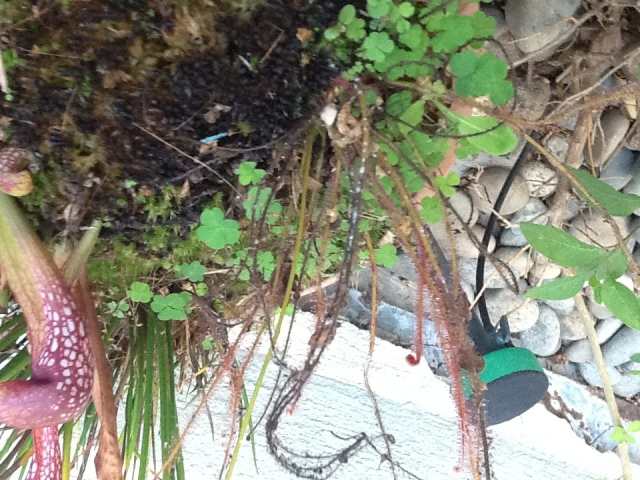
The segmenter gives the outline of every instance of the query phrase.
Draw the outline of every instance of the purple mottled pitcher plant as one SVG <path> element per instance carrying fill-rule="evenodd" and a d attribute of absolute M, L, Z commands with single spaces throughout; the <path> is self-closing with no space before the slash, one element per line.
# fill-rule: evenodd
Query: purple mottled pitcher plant
<path fill-rule="evenodd" d="M 36 236 L 11 195 L 24 195 L 31 189 L 31 179 L 22 171 L 24 151 L 8 147 L 0 152 L 0 289 L 2 280 L 6 281 L 26 320 L 31 360 L 31 378 L 27 380 L 14 380 L 0 383 L 0 423 L 13 428 L 33 430 L 34 454 L 27 480 L 59 480 L 61 475 L 61 461 L 58 434 L 58 425 L 74 419 L 83 413 L 91 397 L 93 381 L 93 361 L 85 323 L 79 312 L 71 289 L 49 252 Z"/>

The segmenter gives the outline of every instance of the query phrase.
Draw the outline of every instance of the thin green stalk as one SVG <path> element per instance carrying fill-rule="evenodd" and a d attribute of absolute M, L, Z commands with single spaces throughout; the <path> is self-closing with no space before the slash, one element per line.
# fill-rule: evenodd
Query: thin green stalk
<path fill-rule="evenodd" d="M 61 453 L 62 459 L 62 465 L 61 476 L 63 480 L 69 480 L 70 476 L 71 464 L 71 445 L 73 429 L 73 422 L 67 422 L 62 426 L 61 431 L 63 438 L 63 448 Z"/>
<path fill-rule="evenodd" d="M 142 440 L 140 450 L 139 480 L 144 480 L 146 477 L 146 469 L 148 464 L 153 425 L 153 390 L 156 373 L 154 368 L 155 364 L 155 332 L 157 319 L 154 313 L 150 311 L 147 317 L 146 340 L 145 350 L 139 351 L 139 361 L 145 362 L 144 385 L 144 414 L 142 432 Z"/>
<path fill-rule="evenodd" d="M 287 308 L 293 289 L 294 282 L 296 277 L 295 273 L 295 269 L 292 268 L 289 277 L 281 308 L 280 314 L 273 335 L 273 339 L 265 358 L 256 382 L 255 389 L 247 406 L 247 409 L 241 423 L 237 440 L 225 479 L 230 480 L 236 463 L 239 456 L 239 452 L 242 442 L 247 430 L 256 401 L 268 367 L 274 354 L 273 348 L 279 337 Z M 313 150 L 313 143 L 318 134 L 317 126 L 308 133 L 306 141 L 306 147 L 304 152 L 302 161 L 303 181 L 300 202 L 299 218 L 297 235 L 292 258 L 292 265 L 296 265 L 300 256 L 304 235 L 305 222 L 303 220 L 306 216 L 307 198 L 309 175 Z"/>

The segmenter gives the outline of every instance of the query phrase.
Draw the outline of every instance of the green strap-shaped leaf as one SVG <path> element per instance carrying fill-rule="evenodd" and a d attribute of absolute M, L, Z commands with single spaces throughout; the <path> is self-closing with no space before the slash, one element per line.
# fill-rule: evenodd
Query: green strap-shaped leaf
<path fill-rule="evenodd" d="M 640 208 L 640 196 L 629 194 L 623 194 L 604 182 L 594 177 L 586 171 L 568 167 L 567 168 L 600 205 L 612 216 L 629 216 L 635 209 Z M 590 200 L 585 198 L 586 202 Z"/>
<path fill-rule="evenodd" d="M 531 223 L 521 223 L 520 227 L 526 239 L 533 248 L 547 257 L 557 264 L 564 267 L 576 267 L 593 263 L 594 257 L 602 255 L 602 250 L 594 246 L 589 245 L 566 233 L 552 226 L 538 225 Z"/>

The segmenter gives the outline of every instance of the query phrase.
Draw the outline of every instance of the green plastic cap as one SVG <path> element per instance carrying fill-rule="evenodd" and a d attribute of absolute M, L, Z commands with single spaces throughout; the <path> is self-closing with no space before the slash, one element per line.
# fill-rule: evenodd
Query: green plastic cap
<path fill-rule="evenodd" d="M 527 349 L 510 347 L 493 351 L 483 356 L 485 363 L 485 367 L 479 375 L 479 379 L 486 384 L 487 389 L 482 393 L 487 425 L 496 425 L 512 419 L 526 411 L 542 399 L 548 388 L 548 379 L 534 354 Z M 473 394 L 469 379 L 465 372 L 463 376 L 463 384 L 465 391 L 465 395 L 469 400 Z"/>

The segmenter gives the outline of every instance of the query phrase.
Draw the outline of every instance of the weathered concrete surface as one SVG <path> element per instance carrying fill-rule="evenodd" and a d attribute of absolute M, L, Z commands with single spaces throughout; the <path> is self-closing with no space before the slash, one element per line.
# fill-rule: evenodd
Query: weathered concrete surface
<path fill-rule="evenodd" d="M 448 385 L 422 364 L 416 367 L 409 366 L 405 360 L 408 351 L 384 341 L 377 341 L 370 372 L 370 384 L 378 399 L 386 431 L 394 436 L 393 459 L 418 478 L 430 480 L 468 478 L 467 474 L 453 471 L 459 460 L 457 423 Z M 364 387 L 363 375 L 368 345 L 368 333 L 357 329 L 349 324 L 343 324 L 293 414 L 283 419 L 279 432 L 287 445 L 300 453 L 327 454 L 345 446 L 346 442 L 338 439 L 332 432 L 341 437 L 353 436 L 364 432 L 373 437 L 379 433 L 371 402 Z M 515 420 L 493 428 L 492 462 L 496 479 L 616 479 L 621 473 L 616 455 L 599 453 L 574 435 L 567 423 L 547 412 L 541 404 Z M 228 390 L 220 388 L 209 401 L 216 428 L 215 438 L 212 443 L 208 419 L 203 414 L 188 437 L 185 447 L 185 461 L 188 479 L 214 479 L 220 470 L 229 431 L 226 410 Z M 255 472 L 250 445 L 245 441 L 233 478 L 244 479 L 283 480 L 296 478 L 281 468 L 268 452 L 262 424 L 257 431 L 257 457 L 259 473 Z M 373 480 L 393 478 L 388 463 L 381 463 L 379 455 L 370 448 L 365 448 L 340 467 L 332 478 L 345 480 L 364 478 Z M 291 353 L 294 360 L 306 348 L 314 318 L 304 314 L 298 317 L 292 341 L 296 346 Z M 261 412 L 272 386 L 276 368 L 272 366 L 268 369 L 267 379 L 256 412 Z M 266 350 L 262 348 L 256 356 L 247 383 L 250 392 Z M 184 423 L 194 407 L 187 407 L 183 412 Z M 379 441 L 375 443 L 382 452 L 384 445 Z M 398 478 L 412 478 L 401 473 Z M 640 471 L 634 466 L 637 479 Z"/>
<path fill-rule="evenodd" d="M 414 476 L 398 471 L 398 477 L 431 480 L 468 479 L 470 475 L 454 471 L 459 460 L 457 422 L 448 385 L 424 364 L 412 368 L 405 360 L 408 350 L 377 339 L 376 348 L 370 368 L 370 384 L 377 397 L 386 431 L 396 439 L 392 449 L 393 459 Z M 363 375 L 369 342 L 368 333 L 345 322 L 339 329 L 321 364 L 292 415 L 285 415 L 278 432 L 287 446 L 301 453 L 329 455 L 349 443 L 339 439 L 364 433 L 372 437 L 380 434 L 372 404 L 364 386 Z M 540 404 L 520 417 L 491 429 L 493 441 L 491 456 L 495 480 L 558 480 L 616 479 L 620 477 L 619 460 L 613 453 L 599 453 L 575 435 L 567 422 L 554 416 Z M 184 451 L 186 478 L 190 480 L 211 480 L 219 477 L 229 437 L 228 387 L 223 385 L 213 393 L 208 403 L 214 426 L 213 435 L 206 413 L 200 415 L 187 436 Z M 282 468 L 267 451 L 264 422 L 256 430 L 258 472 L 254 465 L 250 442 L 245 441 L 232 478 L 246 480 L 292 480 L 297 478 Z M 341 466 L 331 478 L 338 480 L 388 480 L 393 478 L 390 467 L 371 447 L 365 447 Z M 300 314 L 292 333 L 292 347 L 288 357 L 291 365 L 299 364 L 316 319 L 309 314 Z M 253 416 L 254 422 L 263 410 L 274 382 L 276 369 L 273 364 L 269 369 Z M 258 351 L 248 373 L 246 385 L 250 396 L 266 351 L 264 343 Z M 180 396 L 180 422 L 183 429 L 198 403 L 186 394 Z M 640 478 L 640 468 L 634 464 L 634 478 Z M 382 453 L 385 445 L 379 440 L 374 443 Z M 91 461 L 88 480 L 95 480 Z M 552 375 L 555 384 L 559 377 Z M 147 478 L 155 478 L 150 472 Z"/>

